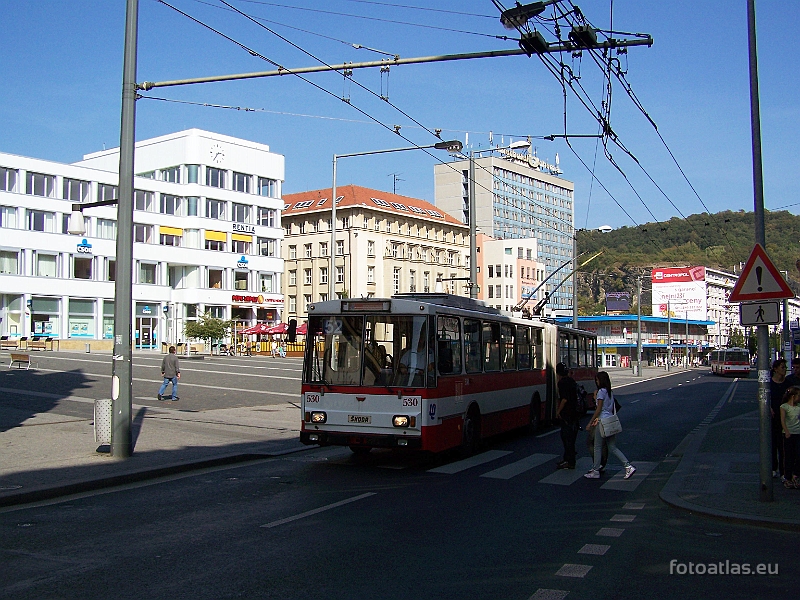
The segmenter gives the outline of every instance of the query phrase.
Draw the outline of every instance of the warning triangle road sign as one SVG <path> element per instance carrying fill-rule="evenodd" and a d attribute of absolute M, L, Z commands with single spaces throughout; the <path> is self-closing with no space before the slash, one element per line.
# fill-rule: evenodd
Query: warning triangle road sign
<path fill-rule="evenodd" d="M 748 260 L 729 297 L 729 302 L 747 302 L 774 299 L 793 298 L 794 294 L 778 270 L 767 255 L 765 250 L 760 244 L 756 244 L 753 249 Z"/>

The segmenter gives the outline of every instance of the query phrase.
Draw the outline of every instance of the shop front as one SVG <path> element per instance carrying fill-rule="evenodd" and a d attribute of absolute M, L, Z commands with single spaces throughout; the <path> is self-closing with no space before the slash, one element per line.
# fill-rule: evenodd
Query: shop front
<path fill-rule="evenodd" d="M 3 335 L 7 335 L 11 337 L 18 337 L 23 335 L 24 327 L 24 300 L 22 295 L 0 295 L 0 330 Z"/>
<path fill-rule="evenodd" d="M 31 333 L 36 336 L 59 337 L 60 333 L 60 310 L 61 298 L 34 296 L 31 300 Z"/>
<path fill-rule="evenodd" d="M 137 302 L 135 309 L 135 349 L 156 349 L 158 345 L 159 310 L 160 306 L 159 302 L 149 303 L 143 303 Z"/>

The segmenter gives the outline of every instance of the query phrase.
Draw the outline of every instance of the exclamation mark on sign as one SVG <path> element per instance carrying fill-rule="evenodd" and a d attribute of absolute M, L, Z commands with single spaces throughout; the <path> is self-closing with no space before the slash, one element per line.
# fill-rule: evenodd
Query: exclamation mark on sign
<path fill-rule="evenodd" d="M 759 292 L 763 291 L 762 284 L 761 286 L 762 276 L 762 267 L 758 266 L 757 266 L 755 270 L 756 270 L 756 274 L 758 282 L 758 290 Z"/>

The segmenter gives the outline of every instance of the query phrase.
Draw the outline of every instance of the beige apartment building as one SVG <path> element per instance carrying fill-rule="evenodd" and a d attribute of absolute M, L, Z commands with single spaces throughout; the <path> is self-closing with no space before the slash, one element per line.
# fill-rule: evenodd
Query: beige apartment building
<path fill-rule="evenodd" d="M 337 187 L 335 248 L 331 248 L 331 188 L 285 195 L 281 220 L 284 230 L 282 253 L 285 262 L 282 285 L 286 299 L 285 316 L 302 322 L 307 316 L 307 304 L 329 300 L 329 278 L 334 277 L 336 297 L 389 297 L 398 293 L 434 291 L 437 279 L 443 279 L 445 292 L 468 296 L 467 281 L 447 281 L 452 278 L 469 278 L 469 228 L 426 201 L 353 185 Z M 334 273 L 330 272 L 330 251 L 335 253 Z"/>

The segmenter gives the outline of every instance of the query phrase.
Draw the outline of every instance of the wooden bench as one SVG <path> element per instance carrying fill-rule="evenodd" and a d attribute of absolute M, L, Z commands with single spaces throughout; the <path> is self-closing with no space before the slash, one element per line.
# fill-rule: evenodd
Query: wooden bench
<path fill-rule="evenodd" d="M 204 352 L 205 348 L 205 345 L 201 343 L 197 343 L 199 344 L 190 344 L 189 346 L 189 350 L 191 354 L 196 354 Z"/>
<path fill-rule="evenodd" d="M 18 364 L 18 369 L 21 369 L 24 365 L 26 370 L 30 369 L 31 365 L 30 354 L 14 353 L 10 353 L 10 359 L 9 368 L 12 368 L 15 363 Z"/>
<path fill-rule="evenodd" d="M 52 338 L 47 337 L 45 338 L 37 337 L 27 343 L 27 348 L 33 350 L 47 350 L 47 344 L 50 343 L 52 348 Z"/>
<path fill-rule="evenodd" d="M 15 339 L 9 339 L 9 336 L 3 336 L 0 339 L 0 348 L 5 349 L 11 348 L 16 349 L 20 343 Z"/>

